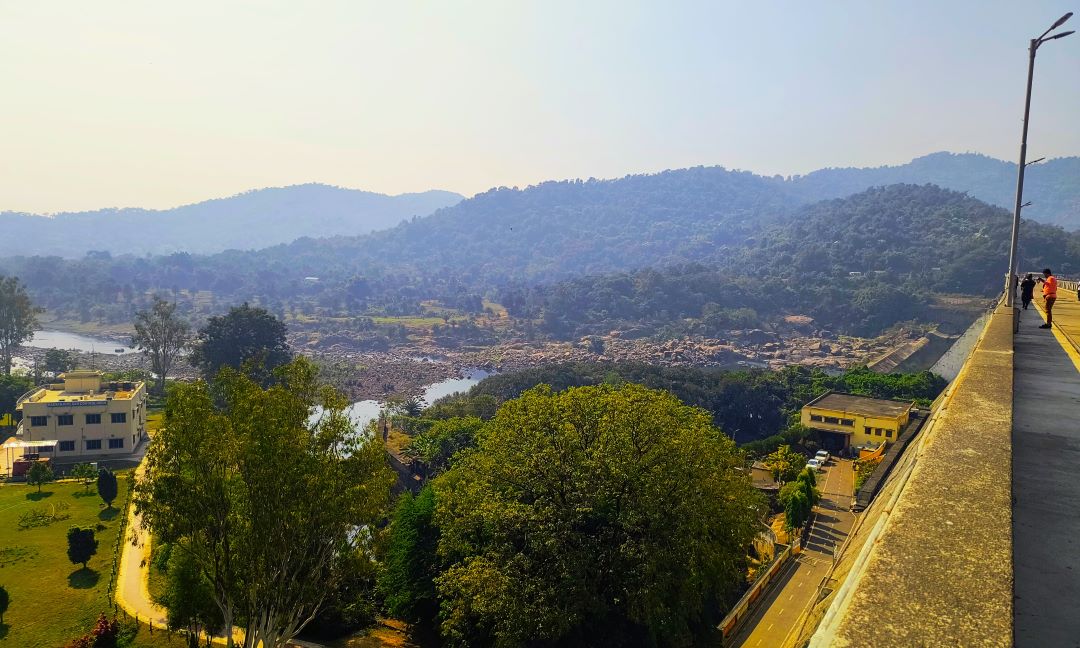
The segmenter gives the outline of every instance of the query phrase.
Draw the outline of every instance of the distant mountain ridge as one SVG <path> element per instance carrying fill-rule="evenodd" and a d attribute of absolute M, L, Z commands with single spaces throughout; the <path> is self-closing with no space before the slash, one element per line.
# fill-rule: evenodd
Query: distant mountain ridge
<path fill-rule="evenodd" d="M 875 188 L 896 185 L 934 185 L 1006 209 L 1011 207 L 1015 165 L 978 154 L 934 153 L 903 165 L 872 168 L 827 169 L 789 178 L 763 176 L 718 166 L 690 168 L 604 180 L 549 181 L 522 189 L 502 187 L 485 192 L 424 218 L 359 237 L 326 241 L 300 240 L 280 251 L 266 250 L 268 259 L 285 253 L 295 263 L 311 262 L 313 268 L 332 253 L 342 265 L 380 266 L 389 258 L 397 268 L 422 274 L 435 269 L 447 276 L 477 277 L 490 284 L 502 281 L 557 281 L 576 276 L 699 262 L 718 264 L 749 245 L 773 223 L 793 223 L 790 216 L 806 205 L 853 196 Z M 1034 203 L 1022 214 L 1026 219 L 1080 229 L 1080 156 L 1053 160 L 1030 168 L 1024 197 Z"/>
<path fill-rule="evenodd" d="M 1017 164 L 974 153 L 937 152 L 917 158 L 906 164 L 871 168 L 827 168 L 789 179 L 792 189 L 807 202 L 851 195 L 872 187 L 896 184 L 935 184 L 944 188 L 965 192 L 985 202 L 1012 210 L 1014 206 L 1017 170 Z M 1024 200 L 1033 203 L 1022 213 L 1025 218 L 1074 230 L 1080 229 L 1080 156 L 1051 159 L 1028 167 L 1025 179 Z"/>
<path fill-rule="evenodd" d="M 796 179 L 768 178 L 745 172 L 701 167 L 612 180 L 550 182 L 524 189 L 496 189 L 389 229 L 360 236 L 310 237 L 254 251 L 232 250 L 209 255 L 92 255 L 62 263 L 39 257 L 15 256 L 0 259 L 0 274 L 20 276 L 36 302 L 63 316 L 124 322 L 152 291 L 202 293 L 207 315 L 218 305 L 246 301 L 271 307 L 276 314 L 301 304 L 303 312 L 335 313 L 343 318 L 361 312 L 389 315 L 416 314 L 427 299 L 476 312 L 485 296 L 537 315 L 536 303 L 562 304 L 560 318 L 571 331 L 630 313 L 635 321 L 674 322 L 682 311 L 673 307 L 672 290 L 652 281 L 655 273 L 627 274 L 646 268 L 672 268 L 675 285 L 729 309 L 733 318 L 746 306 L 763 315 L 777 312 L 775 301 L 822 320 L 849 317 L 853 298 L 863 316 L 849 326 L 872 332 L 888 325 L 867 315 L 885 311 L 911 319 L 905 295 L 925 296 L 939 290 L 989 295 L 999 289 L 1007 252 L 1011 219 L 1007 209 L 990 205 L 967 194 L 930 185 L 892 185 L 807 204 Z M 1022 229 L 1020 252 L 1022 267 L 1052 267 L 1066 277 L 1080 272 L 1080 234 L 1026 219 Z M 866 282 L 850 282 L 849 272 L 860 272 L 894 291 L 853 295 Z M 730 289 L 716 294 L 710 273 L 719 273 Z M 773 290 L 774 282 L 803 289 L 782 295 Z M 594 313 L 583 323 L 565 315 L 570 312 Z M 686 269 L 697 263 L 709 272 Z M 530 287 L 551 286 L 536 293 Z"/>
<path fill-rule="evenodd" d="M 730 245 L 793 207 L 893 184 L 932 184 L 968 194 L 987 203 L 1012 209 L 1017 165 L 980 154 L 938 152 L 899 165 L 870 168 L 828 168 L 784 179 L 718 167 L 699 167 L 607 180 L 548 181 L 523 189 L 495 188 L 467 200 L 453 192 L 437 191 L 391 196 L 318 184 L 262 189 L 167 210 L 113 209 L 42 216 L 0 211 L 0 230 L 13 242 L 3 254 L 79 257 L 92 250 L 135 255 L 176 253 L 213 254 L 227 250 L 258 250 L 309 238 L 361 237 L 377 232 L 376 242 L 397 248 L 425 266 L 443 261 L 442 252 L 473 254 L 478 259 L 501 257 L 492 229 L 517 224 L 509 243 L 531 257 L 526 275 L 551 275 L 543 269 L 578 263 L 578 272 L 601 272 L 653 264 L 676 263 L 700 258 L 696 247 Z M 1024 218 L 1080 230 L 1080 157 L 1065 157 L 1031 166 L 1027 173 Z M 627 238 L 616 259 L 595 258 L 583 239 L 599 235 Z M 547 227 L 559 230 L 546 247 L 533 247 L 525 240 Z M 675 232 L 685 237 L 675 249 L 656 245 L 650 237 L 664 238 Z M 482 264 L 477 270 L 505 275 L 505 268 Z M 433 215 L 413 227 L 402 221 Z"/>
<path fill-rule="evenodd" d="M 89 251 L 107 251 L 113 254 L 166 254 L 176 252 L 209 254 L 231 249 L 252 250 L 290 242 L 305 236 L 351 236 L 391 227 L 404 220 L 426 215 L 461 201 L 465 197 L 452 192 L 435 190 L 394 196 L 315 183 L 254 190 L 236 195 L 163 210 L 131 208 L 62 213 L 49 216 L 0 211 L 0 226 L 7 240 L 16 242 L 6 253 L 79 258 Z"/>

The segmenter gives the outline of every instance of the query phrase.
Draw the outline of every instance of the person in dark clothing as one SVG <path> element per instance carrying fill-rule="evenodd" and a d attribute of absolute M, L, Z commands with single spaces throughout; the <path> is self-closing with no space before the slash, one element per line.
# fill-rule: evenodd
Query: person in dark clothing
<path fill-rule="evenodd" d="M 1033 293 L 1036 283 L 1031 273 L 1028 273 L 1024 279 L 1020 283 L 1021 297 L 1023 309 L 1027 310 L 1029 305 L 1033 299 Z"/>

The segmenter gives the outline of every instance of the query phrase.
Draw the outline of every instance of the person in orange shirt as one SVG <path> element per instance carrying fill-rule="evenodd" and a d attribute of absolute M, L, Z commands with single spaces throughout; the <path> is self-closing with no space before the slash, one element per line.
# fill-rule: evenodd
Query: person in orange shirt
<path fill-rule="evenodd" d="M 1043 284 L 1042 291 L 1045 302 L 1046 318 L 1046 323 L 1038 328 L 1048 329 L 1052 327 L 1052 309 L 1057 297 L 1057 279 L 1054 277 L 1050 268 L 1046 268 L 1043 272 L 1044 278 L 1039 278 L 1038 281 Z"/>

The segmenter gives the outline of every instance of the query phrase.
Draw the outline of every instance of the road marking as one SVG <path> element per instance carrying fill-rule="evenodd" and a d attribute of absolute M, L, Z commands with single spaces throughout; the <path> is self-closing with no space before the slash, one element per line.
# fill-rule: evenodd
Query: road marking
<path fill-rule="evenodd" d="M 770 623 L 770 624 L 767 629 L 767 631 L 771 631 L 774 625 L 774 623 Z"/>
<path fill-rule="evenodd" d="M 1061 347 L 1066 353 L 1072 362 L 1075 368 L 1080 372 L 1080 355 L 1068 334 L 1062 329 L 1060 323 L 1051 329 L 1051 331 Z M 1045 322 L 1045 311 L 1037 302 L 1033 302 Z"/>

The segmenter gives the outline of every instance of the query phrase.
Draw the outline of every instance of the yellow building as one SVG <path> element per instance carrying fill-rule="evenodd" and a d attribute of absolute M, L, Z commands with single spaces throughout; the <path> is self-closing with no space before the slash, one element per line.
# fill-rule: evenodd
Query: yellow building
<path fill-rule="evenodd" d="M 882 441 L 891 444 L 899 439 L 901 433 L 908 423 L 914 403 L 865 397 L 849 394 L 828 392 L 803 407 L 801 411 L 801 424 L 822 433 L 824 446 L 834 449 L 847 449 L 851 447 L 879 446 Z"/>
<path fill-rule="evenodd" d="M 147 394 L 144 382 L 104 382 L 101 371 L 76 370 L 60 375 L 62 382 L 37 388 L 22 396 L 17 403 L 16 412 L 22 416 L 16 433 L 19 440 L 25 442 L 55 442 L 54 457 L 58 462 L 88 456 L 128 455 L 132 453 L 143 439 L 146 423 L 146 406 Z"/>

